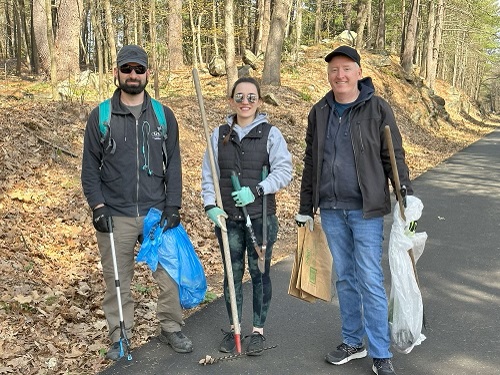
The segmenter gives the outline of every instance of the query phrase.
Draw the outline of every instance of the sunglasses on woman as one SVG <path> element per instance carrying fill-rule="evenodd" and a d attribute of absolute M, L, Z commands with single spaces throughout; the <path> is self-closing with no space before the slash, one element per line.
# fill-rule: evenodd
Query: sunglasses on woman
<path fill-rule="evenodd" d="M 249 103 L 255 103 L 257 100 L 258 99 L 256 94 L 252 93 L 250 93 L 246 95 L 246 98 Z M 233 98 L 236 103 L 242 103 L 244 98 L 244 94 L 240 93 L 238 93 L 234 95 L 234 98 Z"/>
<path fill-rule="evenodd" d="M 119 67 L 120 72 L 125 74 L 129 74 L 133 71 L 131 70 L 135 71 L 135 73 L 139 75 L 144 74 L 147 70 L 147 68 L 141 65 L 135 66 L 125 65 L 123 65 Z"/>

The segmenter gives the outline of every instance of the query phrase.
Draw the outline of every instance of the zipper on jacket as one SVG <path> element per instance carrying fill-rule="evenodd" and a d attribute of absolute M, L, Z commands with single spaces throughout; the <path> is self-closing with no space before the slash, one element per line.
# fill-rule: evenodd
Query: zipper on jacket
<path fill-rule="evenodd" d="M 139 139 L 139 133 L 138 129 L 139 127 L 139 123 L 138 119 L 135 119 L 136 133 L 136 213 L 138 217 L 140 215 L 139 210 L 139 188 L 140 180 L 139 182 L 140 176 L 140 160 Z"/>

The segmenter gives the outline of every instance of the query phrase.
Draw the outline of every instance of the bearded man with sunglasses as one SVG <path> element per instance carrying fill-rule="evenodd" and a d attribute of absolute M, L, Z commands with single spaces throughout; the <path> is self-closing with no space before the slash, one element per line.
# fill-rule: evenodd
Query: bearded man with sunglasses
<path fill-rule="evenodd" d="M 181 206 L 182 178 L 178 124 L 173 112 L 170 108 L 163 106 L 167 125 L 165 133 L 155 114 L 152 104 L 152 99 L 145 89 L 149 76 L 147 53 L 138 45 L 126 45 L 117 54 L 117 65 L 114 69 L 114 82 L 117 87 L 111 99 L 111 116 L 104 136 L 100 129 L 99 106 L 91 112 L 85 130 L 81 178 L 84 193 L 92 212 L 106 288 L 103 305 L 112 344 L 106 355 L 108 359 L 117 360 L 123 355 L 120 332 L 120 321 L 110 238 L 113 231 L 125 330 L 128 338 L 132 338 L 134 323 L 134 302 L 130 289 L 134 271 L 134 250 L 142 238 L 144 218 L 152 207 L 163 210 L 160 225 L 166 230 L 178 226 L 180 222 L 179 210 Z M 161 329 L 160 340 L 170 345 L 176 352 L 187 353 L 192 351 L 192 342 L 180 331 L 184 323 L 177 284 L 159 264 L 153 275 L 159 287 L 157 314 Z"/>

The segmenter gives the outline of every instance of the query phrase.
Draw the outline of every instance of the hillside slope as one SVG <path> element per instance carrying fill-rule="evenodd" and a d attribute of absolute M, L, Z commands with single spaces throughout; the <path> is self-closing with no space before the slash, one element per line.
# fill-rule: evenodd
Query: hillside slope
<path fill-rule="evenodd" d="M 97 249 L 89 212 L 81 191 L 80 180 L 81 151 L 86 117 L 96 102 L 51 102 L 41 99 L 47 94 L 38 91 L 38 84 L 9 77 L 0 90 L 0 256 L 0 373 L 39 374 L 93 374 L 109 364 L 100 356 L 108 345 L 104 316 L 100 306 L 103 294 L 103 285 Z M 412 179 L 497 127 L 492 119 L 482 119 L 465 97 L 441 82 L 435 92 L 447 102 L 444 108 L 438 106 L 439 98 L 430 98 L 426 88 L 409 83 L 405 80 L 395 57 L 375 55 L 362 51 L 363 75 L 372 77 L 378 93 L 392 105 L 402 131 Z M 322 58 L 335 46 L 323 45 L 305 49 L 303 57 L 296 67 L 284 62 L 282 69 L 282 87 L 263 87 L 263 93 L 273 93 L 280 106 L 264 105 L 263 111 L 268 112 L 273 123 L 283 132 L 293 156 L 295 175 L 292 184 L 278 195 L 278 213 L 281 223 L 280 238 L 275 251 L 276 260 L 292 252 L 295 235 L 294 217 L 297 207 L 307 114 L 312 104 L 327 92 L 326 65 Z M 174 110 L 180 125 L 184 189 L 182 220 L 203 263 L 209 279 L 209 291 L 220 296 L 222 266 L 218 248 L 210 224 L 203 211 L 200 195 L 200 165 L 206 144 L 190 68 L 162 78 L 162 100 Z M 148 270 L 144 265 L 138 265 L 134 285 L 134 292 L 137 302 L 135 347 L 156 334 L 155 302 L 157 290 Z M 201 71 L 200 76 L 208 120 L 211 129 L 221 123 L 229 109 L 224 94 L 226 85 L 225 77 L 215 78 Z"/>

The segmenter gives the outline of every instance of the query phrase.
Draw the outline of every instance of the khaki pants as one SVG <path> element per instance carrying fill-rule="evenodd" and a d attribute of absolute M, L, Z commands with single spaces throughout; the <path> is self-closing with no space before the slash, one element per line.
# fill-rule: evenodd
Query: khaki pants
<path fill-rule="evenodd" d="M 117 264 L 124 323 L 126 328 L 128 338 L 132 338 L 132 330 L 134 326 L 134 302 L 130 289 L 134 272 L 135 258 L 134 251 L 138 238 L 142 233 L 144 217 L 113 217 L 113 231 Z M 107 320 L 110 340 L 116 343 L 120 338 L 120 323 L 112 255 L 109 234 L 96 232 L 98 246 L 101 256 L 101 261 L 106 290 L 103 302 L 103 309 Z M 169 332 L 179 331 L 184 324 L 183 319 L 183 312 L 180 304 L 178 286 L 163 268 L 158 263 L 158 269 L 152 274 L 159 286 L 159 294 L 157 306 L 157 314 L 162 330 Z"/>

